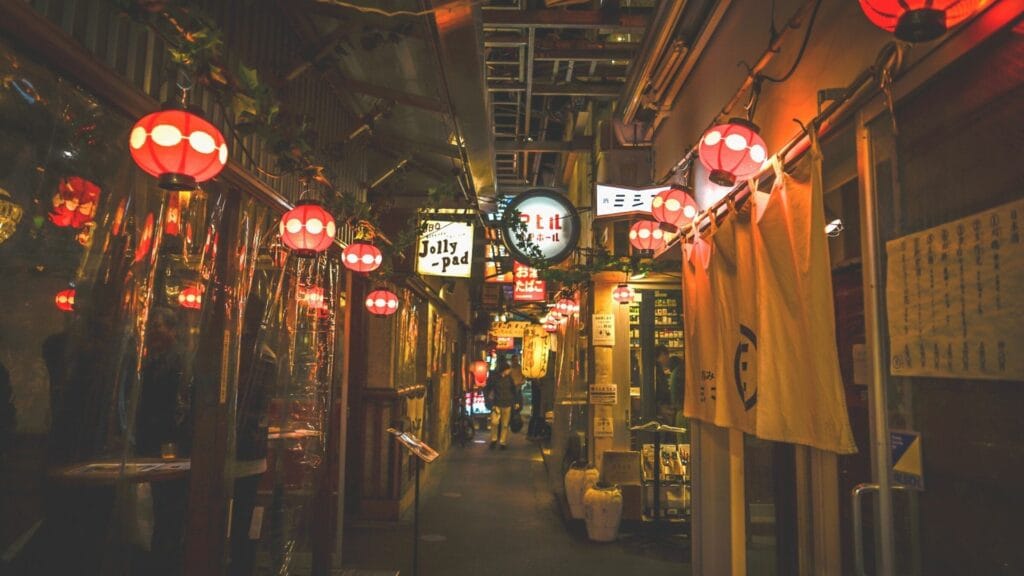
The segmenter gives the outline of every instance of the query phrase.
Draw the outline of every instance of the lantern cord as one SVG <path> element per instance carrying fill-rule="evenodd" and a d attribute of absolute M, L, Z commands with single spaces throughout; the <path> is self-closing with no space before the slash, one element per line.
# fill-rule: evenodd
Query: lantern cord
<path fill-rule="evenodd" d="M 805 35 L 799 50 L 795 59 L 789 70 L 781 77 L 773 77 L 763 74 L 758 75 L 760 79 L 775 83 L 782 83 L 788 80 L 796 70 L 801 62 L 811 37 L 816 18 L 823 0 L 818 0 L 814 7 L 806 29 Z M 773 40 L 777 34 L 774 28 L 774 18 L 772 24 L 772 36 Z"/>

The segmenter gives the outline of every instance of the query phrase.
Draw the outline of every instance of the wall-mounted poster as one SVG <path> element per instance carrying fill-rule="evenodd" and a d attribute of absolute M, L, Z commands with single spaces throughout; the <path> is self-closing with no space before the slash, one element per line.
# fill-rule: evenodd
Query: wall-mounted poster
<path fill-rule="evenodd" d="M 514 259 L 520 262 L 530 262 L 535 259 L 540 259 L 552 264 L 563 261 L 576 247 L 580 233 L 579 216 L 575 207 L 561 192 L 551 189 L 533 189 L 515 197 L 507 208 L 504 216 L 502 235 L 506 245 Z"/>
<path fill-rule="evenodd" d="M 539 279 L 538 270 L 532 267 L 519 263 L 517 260 L 514 264 L 513 301 L 537 301 L 542 302 L 546 300 L 546 281 Z"/>
<path fill-rule="evenodd" d="M 598 346 L 615 346 L 615 327 L 613 314 L 595 314 L 592 316 L 593 330 L 593 345 Z"/>
<path fill-rule="evenodd" d="M 425 220 L 423 224 L 423 231 L 418 240 L 417 249 L 417 273 L 424 275 L 469 278 L 471 274 L 474 236 L 474 227 L 472 223 L 459 221 Z"/>
<path fill-rule="evenodd" d="M 1024 223 L 1024 202 L 1023 198 L 1006 205 L 887 242 L 887 282 L 886 295 L 890 344 L 890 368 L 893 375 L 1012 380 L 1024 380 L 1024 355 L 1019 353 L 1024 336 L 1024 301 L 1019 297 L 1024 291 L 1024 245 L 1020 236 Z"/>

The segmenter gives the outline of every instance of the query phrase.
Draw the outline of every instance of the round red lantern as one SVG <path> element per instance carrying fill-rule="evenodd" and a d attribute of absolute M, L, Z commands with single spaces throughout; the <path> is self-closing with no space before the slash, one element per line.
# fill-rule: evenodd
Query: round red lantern
<path fill-rule="evenodd" d="M 335 221 L 329 212 L 318 202 L 311 200 L 300 200 L 293 209 L 284 214 L 281 219 L 279 230 L 282 243 L 293 251 L 299 257 L 312 257 L 321 252 L 325 251 L 333 242 L 336 232 Z"/>
<path fill-rule="evenodd" d="M 299 288 L 298 296 L 299 302 L 311 309 L 316 310 L 326 309 L 324 290 L 320 287 L 312 286 L 314 287 Z"/>
<path fill-rule="evenodd" d="M 634 249 L 641 251 L 650 252 L 662 249 L 666 244 L 666 235 L 657 222 L 646 220 L 641 220 L 634 223 L 630 228 L 629 237 L 630 243 Z"/>
<path fill-rule="evenodd" d="M 578 305 L 575 300 L 568 298 L 564 298 L 557 301 L 555 305 L 555 312 L 562 318 L 566 317 L 578 311 Z"/>
<path fill-rule="evenodd" d="M 612 296 L 614 301 L 619 304 L 628 304 L 632 302 L 634 297 L 634 290 L 626 284 L 623 283 L 618 285 L 612 292 Z"/>
<path fill-rule="evenodd" d="M 189 286 L 181 290 L 178 297 L 179 305 L 183 308 L 196 310 L 201 308 L 202 304 L 202 297 L 203 291 L 200 286 Z"/>
<path fill-rule="evenodd" d="M 652 201 L 651 214 L 655 220 L 661 223 L 662 227 L 674 231 L 691 223 L 699 213 L 699 207 L 693 197 L 685 189 L 673 187 L 658 194 Z"/>
<path fill-rule="evenodd" d="M 376 246 L 369 242 L 365 241 L 354 241 L 345 248 L 342 255 L 342 260 L 345 266 L 352 271 L 364 273 L 372 271 L 378 268 L 382 262 L 382 253 Z"/>
<path fill-rule="evenodd" d="M 992 0 L 860 0 L 861 8 L 869 20 L 878 27 L 893 33 L 901 40 L 912 42 L 922 42 L 936 39 L 944 34 L 948 29 L 957 25 L 976 13 Z"/>
<path fill-rule="evenodd" d="M 740 118 L 732 118 L 728 123 L 712 127 L 702 138 L 699 148 L 699 157 L 702 163 L 710 172 L 709 179 L 716 185 L 732 187 L 736 181 L 745 179 L 756 174 L 767 157 L 766 145 L 758 133 L 758 127 L 751 122 Z"/>
<path fill-rule="evenodd" d="M 95 183 L 77 176 L 62 178 L 58 184 L 58 189 L 52 199 L 52 208 L 48 215 L 49 220 L 58 227 L 64 227 L 79 228 L 94 220 L 98 201 L 101 190 Z"/>
<path fill-rule="evenodd" d="M 367 310 L 371 313 L 378 316 L 387 316 L 393 314 L 397 311 L 399 302 L 397 296 L 392 292 L 383 288 L 378 288 L 367 295 L 365 302 Z"/>
<path fill-rule="evenodd" d="M 68 288 L 57 293 L 55 297 L 55 304 L 58 309 L 63 312 L 73 312 L 75 305 L 75 300 L 76 290 L 73 288 Z"/>
<path fill-rule="evenodd" d="M 489 371 L 488 363 L 482 360 L 477 360 L 472 363 L 470 369 L 473 375 L 475 383 L 479 386 L 486 384 Z"/>
<path fill-rule="evenodd" d="M 195 188 L 197 183 L 207 181 L 221 172 L 228 159 L 228 149 L 223 135 L 217 128 L 197 114 L 191 111 L 165 105 L 163 110 L 147 115 L 138 121 L 130 132 L 129 142 L 130 152 L 137 165 L 146 172 L 159 179 L 159 186 L 168 190 L 187 190 Z"/>

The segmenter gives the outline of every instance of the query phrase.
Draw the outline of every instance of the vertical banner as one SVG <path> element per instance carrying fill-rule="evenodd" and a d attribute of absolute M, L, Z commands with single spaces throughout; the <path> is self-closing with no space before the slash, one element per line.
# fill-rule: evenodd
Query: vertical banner
<path fill-rule="evenodd" d="M 546 282 L 539 279 L 537 269 L 531 267 L 516 261 L 514 264 L 513 301 L 529 301 L 542 302 L 546 300 Z"/>
<path fill-rule="evenodd" d="M 543 378 L 547 374 L 549 350 L 549 334 L 539 325 L 532 325 L 524 330 L 521 366 L 524 377 L 532 379 Z"/>

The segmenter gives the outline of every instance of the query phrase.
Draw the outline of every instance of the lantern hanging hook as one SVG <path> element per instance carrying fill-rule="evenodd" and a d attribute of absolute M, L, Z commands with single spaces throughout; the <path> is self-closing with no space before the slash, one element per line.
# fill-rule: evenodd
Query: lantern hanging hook
<path fill-rule="evenodd" d="M 763 77 L 760 75 L 756 75 L 754 79 L 751 89 L 750 97 L 747 103 L 744 107 L 747 116 L 747 120 L 752 122 L 754 117 L 761 92 Z"/>
<path fill-rule="evenodd" d="M 187 107 L 189 94 L 194 87 L 194 83 L 187 71 L 181 70 L 178 75 L 179 77 L 176 82 L 176 86 L 180 94 L 180 102 L 183 108 Z"/>

